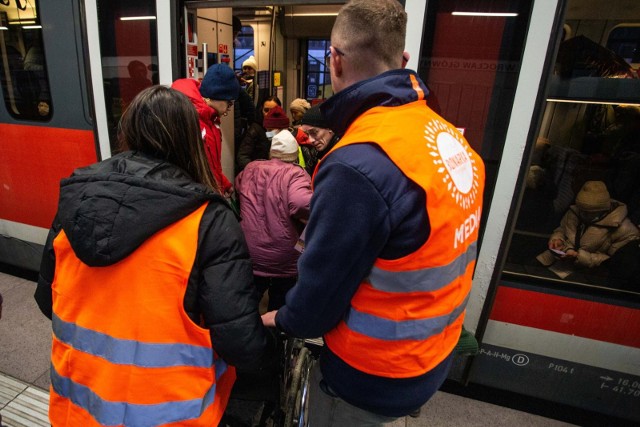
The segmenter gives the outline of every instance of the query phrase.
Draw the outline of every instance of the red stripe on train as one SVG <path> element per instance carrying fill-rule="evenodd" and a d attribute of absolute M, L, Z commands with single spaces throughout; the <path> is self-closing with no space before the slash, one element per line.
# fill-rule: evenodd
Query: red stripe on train
<path fill-rule="evenodd" d="M 495 302 L 490 316 L 492 320 L 550 331 L 633 347 L 640 348 L 640 310 L 608 304 L 513 288 L 504 286 L 499 286 Z"/>
<path fill-rule="evenodd" d="M 0 218 L 12 221 L 45 228 L 50 228 L 57 205 L 59 190 L 59 182 L 63 177 L 68 177 L 75 168 L 96 162 L 97 156 L 92 131 L 20 125 L 0 124 Z"/>

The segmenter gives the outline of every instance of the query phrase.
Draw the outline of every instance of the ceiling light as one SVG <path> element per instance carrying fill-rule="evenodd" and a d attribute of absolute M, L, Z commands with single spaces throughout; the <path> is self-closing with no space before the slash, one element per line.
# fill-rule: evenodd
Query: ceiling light
<path fill-rule="evenodd" d="M 43 27 L 40 25 L 23 25 L 22 28 L 25 29 L 40 29 Z"/>
<path fill-rule="evenodd" d="M 454 11 L 451 15 L 462 16 L 472 16 L 495 17 L 515 17 L 519 15 L 516 13 L 511 13 L 477 12 L 458 12 Z"/>
<path fill-rule="evenodd" d="M 603 105 L 621 105 L 640 106 L 640 103 L 631 103 L 624 101 L 587 101 L 575 100 L 563 99 L 549 98 L 545 101 L 549 102 L 564 103 L 592 104 Z"/>
<path fill-rule="evenodd" d="M 156 18 L 156 16 L 131 16 L 127 17 L 121 17 L 120 20 L 123 21 L 145 20 L 155 20 Z"/>
<path fill-rule="evenodd" d="M 285 14 L 285 16 L 292 17 L 311 17 L 330 16 L 336 16 L 339 14 L 336 12 L 314 13 L 308 12 L 310 13 L 291 13 Z"/>

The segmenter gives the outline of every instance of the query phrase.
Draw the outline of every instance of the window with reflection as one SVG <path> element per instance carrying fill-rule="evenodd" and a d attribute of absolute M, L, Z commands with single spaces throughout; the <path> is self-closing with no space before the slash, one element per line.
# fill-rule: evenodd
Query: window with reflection
<path fill-rule="evenodd" d="M 504 272 L 563 283 L 618 289 L 640 293 L 640 127 L 640 79 L 638 73 L 640 58 L 640 3 L 618 0 L 590 2 L 590 7 L 585 7 L 581 0 L 569 0 L 567 8 L 564 37 L 560 42 L 551 73 L 542 121 L 531 155 L 520 206 Z"/>
<path fill-rule="evenodd" d="M 18 2 L 9 0 L 0 2 L 0 52 L 2 60 L 0 64 L 0 74 L 3 95 L 7 109 L 14 118 L 21 120 L 46 121 L 50 119 L 53 111 L 42 36 L 42 29 L 37 1 Z"/>
<path fill-rule="evenodd" d="M 493 193 L 504 146 L 520 71 L 525 38 L 531 9 L 533 2 L 529 0 L 480 0 L 472 2 L 453 0 L 441 0 L 427 2 L 425 26 L 417 73 L 430 89 L 426 104 L 462 131 L 470 144 L 482 156 L 486 169 L 485 207 L 489 205 Z M 487 209 L 483 213 L 482 224 L 486 221 Z M 408 52 L 413 58 L 417 52 Z"/>
<path fill-rule="evenodd" d="M 124 110 L 139 92 L 159 81 L 158 72 L 156 14 L 155 0 L 144 0 L 133 2 L 122 0 L 99 0 L 98 4 L 100 44 L 101 49 L 103 80 L 111 146 L 112 150 L 116 149 L 116 137 L 117 125 Z"/>

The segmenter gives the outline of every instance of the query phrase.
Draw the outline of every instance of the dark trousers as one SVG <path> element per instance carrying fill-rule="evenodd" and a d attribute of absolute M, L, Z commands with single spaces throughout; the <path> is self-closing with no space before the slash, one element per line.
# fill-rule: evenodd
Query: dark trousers
<path fill-rule="evenodd" d="M 266 277 L 254 275 L 254 283 L 261 295 L 268 289 L 269 302 L 268 300 L 268 311 L 276 310 L 285 305 L 285 299 L 286 293 L 297 283 L 297 277 Z"/>

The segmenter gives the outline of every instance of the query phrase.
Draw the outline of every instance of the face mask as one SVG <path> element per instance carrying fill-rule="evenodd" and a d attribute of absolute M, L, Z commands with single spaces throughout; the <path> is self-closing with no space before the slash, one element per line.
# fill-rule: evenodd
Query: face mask
<path fill-rule="evenodd" d="M 266 134 L 267 138 L 272 139 L 276 134 L 276 132 L 274 131 L 270 131 L 266 132 Z"/>

